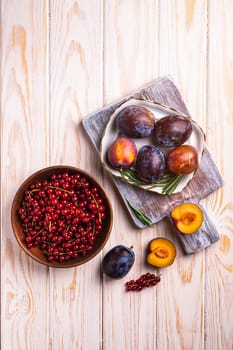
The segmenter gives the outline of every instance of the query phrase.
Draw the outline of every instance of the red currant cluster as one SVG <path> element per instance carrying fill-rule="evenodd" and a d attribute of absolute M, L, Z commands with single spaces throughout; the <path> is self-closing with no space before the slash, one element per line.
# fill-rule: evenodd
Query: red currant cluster
<path fill-rule="evenodd" d="M 93 249 L 94 243 L 97 237 L 101 232 L 106 209 L 98 189 L 89 182 L 86 177 L 80 174 L 70 174 L 66 173 L 54 174 L 48 180 L 38 181 L 30 185 L 28 189 L 24 192 L 23 200 L 18 212 L 25 237 L 25 241 L 28 248 L 38 247 L 44 251 L 49 261 L 56 261 L 61 262 L 76 258 L 80 255 L 84 256 Z"/>
<path fill-rule="evenodd" d="M 126 281 L 125 287 L 126 285 L 126 291 L 140 291 L 144 288 L 146 287 L 155 286 L 159 281 L 160 283 L 160 277 L 155 275 L 148 272 L 148 273 L 142 275 L 136 280 L 131 280 L 127 282 Z"/>

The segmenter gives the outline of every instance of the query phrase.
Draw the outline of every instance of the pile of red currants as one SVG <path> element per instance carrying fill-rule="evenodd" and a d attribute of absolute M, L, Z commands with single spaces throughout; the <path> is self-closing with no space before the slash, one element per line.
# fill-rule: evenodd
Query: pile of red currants
<path fill-rule="evenodd" d="M 38 181 L 30 185 L 24 193 L 22 202 L 18 212 L 23 231 L 25 235 L 25 242 L 28 249 L 36 247 L 41 249 L 47 257 L 48 261 L 54 261 L 61 262 L 76 258 L 79 256 L 84 256 L 93 249 L 95 242 L 103 227 L 103 222 L 106 212 L 105 204 L 98 189 L 92 184 L 88 180 L 85 176 L 78 173 L 74 174 L 70 174 L 65 172 L 58 174 L 53 174 L 48 180 Z"/>

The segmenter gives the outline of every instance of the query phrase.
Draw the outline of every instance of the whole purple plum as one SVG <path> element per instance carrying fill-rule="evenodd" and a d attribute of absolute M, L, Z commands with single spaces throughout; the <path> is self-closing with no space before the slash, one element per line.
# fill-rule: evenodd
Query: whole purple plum
<path fill-rule="evenodd" d="M 142 106 L 137 105 L 134 105 L 123 108 L 119 113 L 116 118 L 116 126 L 120 133 L 126 136 L 133 138 L 141 138 L 146 137 L 151 135 L 154 127 L 155 121 L 153 113 L 148 109 Z"/>
<path fill-rule="evenodd" d="M 140 149 L 138 153 L 135 167 L 139 178 L 144 181 L 149 183 L 156 182 L 160 181 L 164 174 L 166 166 L 166 162 L 165 157 L 162 151 L 157 147 L 153 145 L 145 145 Z"/>
<path fill-rule="evenodd" d="M 154 128 L 153 135 L 153 140 L 156 145 L 166 147 L 173 147 L 178 146 L 184 143 L 190 136 L 192 132 L 192 123 L 188 118 L 181 115 L 170 115 L 162 118 L 157 121 Z"/>

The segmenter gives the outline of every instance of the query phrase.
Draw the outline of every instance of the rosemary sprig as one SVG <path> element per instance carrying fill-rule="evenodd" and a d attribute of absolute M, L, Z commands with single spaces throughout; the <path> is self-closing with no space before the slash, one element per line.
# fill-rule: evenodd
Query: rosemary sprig
<path fill-rule="evenodd" d="M 171 179 L 163 189 L 162 192 L 163 194 L 167 194 L 168 195 L 173 193 L 177 187 L 182 178 L 182 175 L 177 175 L 175 176 Z"/>
<path fill-rule="evenodd" d="M 169 174 L 165 174 L 162 179 L 158 182 L 153 183 L 149 184 L 145 182 L 138 178 L 138 176 L 136 170 L 132 168 L 128 169 L 120 170 L 120 173 L 122 180 L 126 181 L 131 184 L 139 186 L 144 186 L 144 188 L 148 190 L 152 189 L 156 187 L 162 188 L 162 193 L 168 195 L 173 193 L 177 187 L 182 178 L 182 175 Z"/>
<path fill-rule="evenodd" d="M 133 211 L 135 215 L 138 219 L 140 221 L 144 224 L 148 226 L 152 225 L 153 222 L 152 221 L 147 215 L 137 208 L 132 205 L 132 203 L 130 203 L 130 202 L 126 197 L 126 200 L 129 206 Z"/>
<path fill-rule="evenodd" d="M 120 174 L 122 178 L 133 184 L 136 184 L 141 186 L 148 185 L 148 184 L 140 180 L 137 176 L 137 174 L 135 170 L 131 169 L 123 169 L 125 170 L 120 170 Z"/>

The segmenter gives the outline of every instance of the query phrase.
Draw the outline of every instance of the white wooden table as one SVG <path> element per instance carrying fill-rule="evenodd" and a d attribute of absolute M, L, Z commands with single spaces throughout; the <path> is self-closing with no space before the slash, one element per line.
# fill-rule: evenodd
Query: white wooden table
<path fill-rule="evenodd" d="M 2 329 L 1 340 L 2 350 L 95 350 L 99 349 L 108 350 L 233 350 L 233 220 L 232 150 L 233 120 L 233 35 L 232 29 L 233 5 L 232 0 L 121 0 L 1 0 L 1 207 L 1 313 Z M 157 286 L 138 293 L 125 293 L 124 284 L 129 278 L 136 278 L 148 270 L 144 262 L 145 247 L 153 237 L 162 236 L 169 237 L 170 225 L 165 221 L 142 230 L 137 229 L 131 221 L 109 176 L 103 171 L 96 153 L 80 124 L 87 115 L 159 77 L 171 73 L 180 90 L 190 113 L 205 131 L 207 145 L 224 179 L 224 187 L 203 200 L 202 204 L 213 219 L 220 233 L 220 242 L 195 255 L 185 256 L 178 245 L 176 263 L 162 271 L 162 282 Z M 84 168 L 96 176 L 106 189 L 113 204 L 114 220 L 111 236 L 102 253 L 85 265 L 69 269 L 49 269 L 33 261 L 21 251 L 13 235 L 10 220 L 11 203 L 18 186 L 33 172 L 47 165 L 68 164 Z M 101 277 L 100 264 L 103 254 L 116 244 L 133 245 L 136 253 L 136 262 L 128 277 L 112 282 Z"/>

